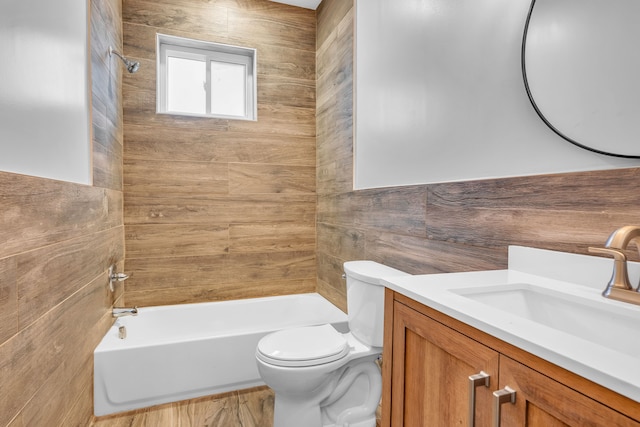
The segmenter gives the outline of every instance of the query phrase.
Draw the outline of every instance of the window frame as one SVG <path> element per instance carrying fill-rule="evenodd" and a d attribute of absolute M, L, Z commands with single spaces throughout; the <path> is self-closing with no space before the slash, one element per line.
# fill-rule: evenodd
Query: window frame
<path fill-rule="evenodd" d="M 156 39 L 157 74 L 156 95 L 156 113 L 165 114 L 253 121 L 257 121 L 257 75 L 256 71 L 257 59 L 256 49 L 223 44 L 161 34 L 157 32 Z M 174 111 L 168 110 L 168 99 L 167 56 L 204 61 L 206 66 L 206 79 L 205 86 L 206 110 L 205 114 Z M 210 70 L 212 61 L 214 62 L 241 65 L 245 66 L 245 115 L 228 115 L 216 113 L 211 113 L 211 77 Z"/>

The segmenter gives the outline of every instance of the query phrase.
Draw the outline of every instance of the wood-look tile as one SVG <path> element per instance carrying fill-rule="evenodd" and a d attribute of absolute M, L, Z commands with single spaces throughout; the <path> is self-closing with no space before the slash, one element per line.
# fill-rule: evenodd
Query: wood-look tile
<path fill-rule="evenodd" d="M 226 36 L 228 29 L 228 8 L 220 7 L 199 2 L 181 3 L 140 0 L 131 1 L 127 0 L 123 2 L 123 21 L 158 28 L 166 28 L 197 33 Z"/>
<path fill-rule="evenodd" d="M 321 252 L 317 252 L 317 271 L 318 279 L 336 288 L 342 293 L 343 288 L 345 297 L 346 295 L 346 287 L 345 289 L 346 281 L 342 277 L 344 273 L 344 262 L 353 260 L 351 259 L 342 259 L 332 254 Z M 363 257 L 358 257 L 355 259 L 363 259 Z"/>
<path fill-rule="evenodd" d="M 289 223 L 308 224 L 315 222 L 315 194 L 284 193 L 286 194 L 257 194 L 235 195 L 229 198 L 229 210 L 228 210 L 230 222 L 237 224 L 246 224 L 250 223 L 259 224 L 271 224 L 278 223 L 285 224 Z"/>
<path fill-rule="evenodd" d="M 242 427 L 271 427 L 273 424 L 275 395 L 269 388 L 264 387 L 244 392 L 238 392 L 239 408 L 238 412 Z"/>
<path fill-rule="evenodd" d="M 226 197 L 220 197 L 216 199 L 174 198 L 168 198 L 136 195 L 127 195 L 124 212 L 125 224 L 129 225 L 152 224 L 203 224 L 214 225 L 227 224 L 231 219 L 227 212 L 230 202 Z"/>
<path fill-rule="evenodd" d="M 273 392 L 265 386 L 251 389 L 236 391 L 215 396 L 192 400 L 175 405 L 181 427 L 212 426 L 251 427 L 271 426 L 273 421 L 273 409 L 274 399 Z"/>
<path fill-rule="evenodd" d="M 74 424 L 70 412 L 76 403 L 82 401 L 85 406 L 90 406 L 90 411 L 72 415 L 78 418 L 75 422 L 85 422 L 78 425 L 87 425 L 91 420 L 92 405 L 86 405 L 93 402 L 87 391 L 92 390 L 93 358 L 86 355 L 90 353 L 79 351 L 77 359 L 84 359 L 84 365 L 81 360 L 65 361 L 59 365 L 21 412 L 23 420 L 26 426 L 44 426 L 48 425 L 63 426 L 70 426 Z M 76 400 L 67 399 L 65 395 L 58 393 L 61 384 L 65 384 L 69 395 L 81 397 Z"/>
<path fill-rule="evenodd" d="M 574 211 L 578 209 L 582 211 L 600 212 L 604 209 L 613 210 L 623 208 L 627 209 L 631 204 L 640 204 L 640 193 L 629 191 L 640 183 L 640 168 L 623 169 L 530 176 L 485 180 L 433 184 L 429 186 L 429 207 L 463 205 L 470 208 L 489 207 L 496 209 L 511 209 L 515 206 L 524 209 L 535 209 L 545 211 Z"/>
<path fill-rule="evenodd" d="M 0 207 L 0 257 L 6 256 L 33 249 L 62 240 L 84 235 L 105 229 L 109 222 L 108 203 L 105 190 L 76 184 L 8 173 L 0 171 L 0 197 L 2 201 Z"/>
<path fill-rule="evenodd" d="M 229 255 L 230 261 L 229 265 L 230 275 L 235 282 L 248 283 L 252 281 L 307 279 L 316 278 L 316 259 L 314 251 L 292 251 L 288 252 L 252 253 L 232 253 Z"/>
<path fill-rule="evenodd" d="M 93 366 L 91 366 L 91 371 L 89 374 L 89 382 L 84 390 L 83 389 L 79 395 L 84 397 L 76 400 L 67 415 L 62 424 L 66 427 L 85 427 L 90 426 L 93 422 L 94 417 L 93 414 L 93 398 L 92 400 L 93 392 Z"/>
<path fill-rule="evenodd" d="M 208 426 L 243 426 L 239 416 L 239 409 L 237 393 L 231 392 L 219 396 L 213 399 L 201 399 L 189 401 L 176 405 L 176 412 L 179 418 L 181 426 L 197 426 L 201 425 Z"/>
<path fill-rule="evenodd" d="M 420 237 L 410 236 L 388 233 L 376 233 L 367 234 L 365 258 L 373 260 L 412 274 L 423 274 L 502 269 L 507 267 L 507 247 L 494 248 L 484 247 L 480 248 L 471 246 L 427 239 Z"/>
<path fill-rule="evenodd" d="M 125 233 L 127 259 L 137 258 L 160 257 L 165 256 L 169 257 L 215 255 L 229 253 L 229 229 L 226 225 L 192 224 L 168 224 L 152 225 L 127 225 Z"/>
<path fill-rule="evenodd" d="M 317 194 L 332 194 L 348 192 L 352 190 L 353 186 L 353 162 L 351 157 L 342 157 L 330 162 L 321 164 L 319 162 L 317 167 L 316 188 Z"/>
<path fill-rule="evenodd" d="M 427 211 L 428 231 L 429 238 L 489 247 L 519 244 L 573 252 L 586 252 L 588 246 L 600 244 L 605 241 L 609 233 L 624 224 L 633 224 L 640 214 L 638 192 L 633 190 L 640 179 L 640 169 L 624 169 L 626 170 L 579 173 L 435 185 L 429 187 Z"/>
<path fill-rule="evenodd" d="M 360 228 L 369 228 L 402 234 L 426 237 L 425 213 L 426 209 L 426 189 L 418 186 L 398 187 L 390 189 L 365 190 L 348 193 L 321 195 L 318 199 L 318 221 L 324 223 L 348 226 L 355 225 Z"/>
<path fill-rule="evenodd" d="M 228 9 L 228 35 L 230 39 L 241 44 L 255 40 L 261 40 L 272 45 L 277 46 L 293 48 L 315 52 L 315 29 L 314 14 L 309 11 L 299 10 L 297 16 L 301 17 L 297 20 L 287 20 L 271 14 L 254 14 Z"/>
<path fill-rule="evenodd" d="M 331 37 L 337 27 L 339 22 L 343 20 L 344 16 L 348 14 L 353 8 L 354 4 L 354 0 L 324 0 L 319 6 L 317 10 L 317 46 L 321 46 L 327 39 Z"/>
<path fill-rule="evenodd" d="M 318 45 L 317 58 L 318 75 L 317 80 L 317 143 L 319 148 L 317 152 L 317 190 L 318 194 L 342 193 L 351 191 L 353 187 L 353 14 L 350 2 L 343 2 L 341 6 L 349 5 L 348 9 L 341 10 L 346 15 L 336 14 L 333 19 L 339 19 L 331 29 L 331 37 L 325 38 L 323 43 Z M 323 31 L 322 16 L 326 11 L 325 7 L 336 9 L 337 4 L 327 4 L 318 11 L 318 28 L 319 34 Z"/>
<path fill-rule="evenodd" d="M 8 257 L 10 258 L 0 259 L 0 345 L 18 332 L 18 298 L 16 274 L 16 262 L 15 257 Z"/>
<path fill-rule="evenodd" d="M 275 21 L 284 21 L 294 26 L 306 29 L 309 27 L 315 27 L 315 12 L 310 9 L 289 6 L 283 3 L 275 2 L 268 0 L 234 0 L 233 4 L 228 5 L 230 11 L 234 11 L 251 17 L 255 17 Z M 184 2 L 190 0 L 180 0 Z"/>
<path fill-rule="evenodd" d="M 195 284 L 191 286 L 185 286 L 155 289 L 151 292 L 147 290 L 126 290 L 126 305 L 151 306 L 166 305 L 168 300 L 175 304 L 185 304 L 197 302 L 223 301 L 240 299 L 316 292 L 316 278 L 286 280 L 278 278 L 271 281 L 237 281 L 225 283 L 218 281 L 215 275 L 208 284 Z"/>
<path fill-rule="evenodd" d="M 123 215 L 123 204 L 124 204 L 122 191 L 106 189 L 105 191 L 107 208 L 107 217 L 106 228 L 111 228 L 118 227 L 123 225 L 122 221 Z"/>
<path fill-rule="evenodd" d="M 194 286 L 206 286 L 218 283 L 228 283 L 230 280 L 228 262 L 229 264 L 229 256 L 225 254 L 219 255 L 171 257 L 172 256 L 137 258 L 128 258 L 126 262 L 126 269 L 130 276 L 125 285 L 127 293 L 134 291 L 143 291 L 152 293 L 167 288 Z"/>
<path fill-rule="evenodd" d="M 127 125 L 125 139 L 125 156 L 128 161 L 136 160 L 177 161 L 196 161 L 277 164 L 288 165 L 311 166 L 315 165 L 315 138 L 281 135 L 230 132 L 219 133 L 195 129 L 180 129 L 164 128 L 159 132 L 152 127 L 136 125 Z"/>
<path fill-rule="evenodd" d="M 123 22 L 124 33 L 123 48 L 126 55 L 140 61 L 145 64 L 145 68 L 153 71 L 145 76 L 145 80 L 155 80 L 156 54 L 156 34 L 159 33 L 166 35 L 192 39 L 202 41 L 226 44 L 231 44 L 226 34 L 226 31 L 216 31 L 212 33 L 206 33 L 195 31 L 197 29 L 178 29 L 174 28 L 149 26 L 139 23 L 128 21 Z M 136 78 L 132 80 L 134 86 L 138 86 L 140 80 Z M 157 13 L 162 14 L 161 5 L 156 5 Z M 148 88 L 146 81 L 142 87 Z"/>
<path fill-rule="evenodd" d="M 322 252 L 333 255 L 341 259 L 348 260 L 352 260 L 357 259 L 365 253 L 365 233 L 363 230 L 344 227 L 337 225 L 321 223 L 317 223 L 317 248 L 318 252 Z"/>
<path fill-rule="evenodd" d="M 16 258 L 16 277 L 18 288 L 19 323 L 21 329 L 35 321 L 41 316 L 92 280 L 107 271 L 110 264 L 115 260 L 121 259 L 124 253 L 123 249 L 122 228 L 114 228 L 106 231 L 64 241 L 60 243 L 20 254 Z"/>
<path fill-rule="evenodd" d="M 125 194 L 137 192 L 143 194 L 158 194 L 164 197 L 198 197 L 229 193 L 229 180 L 228 167 L 226 163 L 222 163 L 183 161 L 179 162 L 171 161 L 126 160 L 125 165 L 124 182 Z"/>
<path fill-rule="evenodd" d="M 258 69 L 258 75 L 269 76 L 276 76 L 283 78 L 299 79 L 303 81 L 315 81 L 316 77 L 315 60 L 316 56 L 314 51 L 303 50 L 296 47 L 275 46 L 264 42 L 258 39 L 253 46 L 257 49 Z"/>
<path fill-rule="evenodd" d="M 401 234 L 420 236 L 426 236 L 425 212 L 426 208 L 426 190 L 418 186 L 388 189 L 368 190 L 355 192 L 352 207 L 350 214 L 358 225 L 383 231 L 389 231 Z"/>
<path fill-rule="evenodd" d="M 93 136 L 92 164 L 93 182 L 95 187 L 107 188 L 122 191 L 122 146 L 121 142 L 112 138 L 112 133 L 108 132 L 109 124 L 106 115 L 106 107 L 101 100 L 94 98 L 92 103 L 93 113 L 92 117 L 93 127 Z"/>
<path fill-rule="evenodd" d="M 296 222 L 307 224 L 315 220 L 315 195 L 285 194 L 248 194 L 229 197 L 220 197 L 208 199 L 147 197 L 139 195 L 132 195 L 127 197 L 124 212 L 125 224 L 227 224 L 231 222 L 240 224 L 249 223 L 281 223 Z"/>
<path fill-rule="evenodd" d="M 344 312 L 347 313 L 348 310 L 346 296 L 346 288 L 344 284 L 332 283 L 328 283 L 320 279 L 318 279 L 316 291 L 326 299 Z M 319 258 L 322 256 L 319 254 Z"/>
<path fill-rule="evenodd" d="M 273 251 L 314 251 L 316 246 L 315 227 L 313 224 L 285 223 L 280 224 L 231 224 L 229 230 L 229 252 L 234 253 L 266 252 Z"/>
<path fill-rule="evenodd" d="M 92 107 L 94 110 L 92 119 L 95 126 L 97 116 L 95 116 L 96 111 L 104 117 L 100 117 L 99 127 L 103 135 L 94 132 L 93 139 L 99 141 L 106 141 L 106 122 L 107 106 L 112 97 L 111 93 L 114 89 L 114 82 L 111 82 L 112 76 L 110 72 L 106 57 L 108 57 L 108 45 L 100 48 L 105 49 L 101 51 L 92 50 L 91 57 L 92 79 Z M 103 31 L 102 28 L 92 28 L 92 31 Z"/>
<path fill-rule="evenodd" d="M 125 20 L 122 22 L 123 32 L 123 50 L 128 57 L 136 58 L 137 61 L 146 60 L 144 64 L 153 64 L 154 75 L 155 73 L 156 47 L 157 42 L 156 35 L 159 32 L 166 35 L 189 38 L 196 38 L 194 37 L 189 37 L 189 33 L 166 29 L 159 31 L 158 28 Z M 204 41 L 213 41 L 211 40 L 205 40 L 201 38 Z"/>
<path fill-rule="evenodd" d="M 234 194 L 286 193 L 315 193 L 315 167 L 261 164 L 229 163 L 229 193 Z"/>
<path fill-rule="evenodd" d="M 128 427 L 132 426 L 145 427 L 157 426 L 186 427 L 271 427 L 273 423 L 274 394 L 268 387 L 257 387 L 255 388 L 247 389 L 152 407 L 97 418 L 92 422 L 91 427 Z"/>
<path fill-rule="evenodd" d="M 315 80 L 309 80 L 275 77 L 263 74 L 259 74 L 257 79 L 258 99 L 263 103 L 275 105 L 281 105 L 314 109 L 316 104 L 316 91 Z"/>
<path fill-rule="evenodd" d="M 130 87 L 125 87 L 125 93 L 128 94 L 124 99 L 124 121 L 125 125 L 132 124 L 155 127 L 158 132 L 162 132 L 163 128 L 187 129 L 199 128 L 204 131 L 217 131 L 224 132 L 230 128 L 229 120 L 204 117 L 185 116 L 168 114 L 157 114 L 155 102 L 155 90 L 148 90 Z M 136 75 L 143 72 L 141 69 Z"/>
<path fill-rule="evenodd" d="M 172 427 L 180 427 L 180 421 L 178 418 L 173 404 L 169 403 L 148 408 L 141 409 L 113 415 L 94 418 L 91 427 L 157 427 L 163 426 Z"/>
<path fill-rule="evenodd" d="M 270 134 L 277 134 L 294 136 L 315 137 L 316 132 L 315 123 L 315 108 L 295 107 L 279 104 L 263 104 L 258 101 L 258 121 L 247 121 L 237 120 L 229 123 L 229 129 L 238 132 L 248 132 Z"/>
<path fill-rule="evenodd" d="M 69 402 L 74 401 L 72 389 L 68 385 L 79 370 L 78 361 L 84 362 L 90 360 L 92 353 L 100 338 L 95 336 L 93 326 L 100 330 L 100 320 L 107 309 L 104 286 L 106 273 L 64 301 L 55 309 L 48 312 L 14 337 L 0 346 L 0 397 L 0 425 L 5 425 L 29 402 L 36 396 L 41 387 L 54 377 L 57 369 L 65 369 L 64 382 L 56 382 L 55 392 L 42 399 L 65 399 Z M 59 409 L 43 409 L 43 405 L 37 405 L 43 416 L 53 419 L 59 415 Z M 68 395 L 60 390 L 69 391 Z"/>
<path fill-rule="evenodd" d="M 14 419 L 10 421 L 10 423 L 5 427 L 29 427 L 23 422 L 22 418 L 22 414 L 18 414 Z"/>

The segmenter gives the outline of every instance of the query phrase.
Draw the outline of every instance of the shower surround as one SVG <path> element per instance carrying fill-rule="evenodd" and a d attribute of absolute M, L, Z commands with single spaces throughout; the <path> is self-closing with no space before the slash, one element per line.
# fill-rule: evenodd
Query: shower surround
<path fill-rule="evenodd" d="M 208 2 L 192 0 L 170 1 L 124 0 L 123 8 L 124 55 L 141 63 L 138 73 L 124 76 L 124 214 L 128 280 L 126 295 L 127 304 L 144 306 L 211 301 L 316 291 L 315 226 L 315 12 L 265 0 Z M 257 49 L 258 121 L 245 121 L 156 114 L 156 33 L 178 36 Z"/>

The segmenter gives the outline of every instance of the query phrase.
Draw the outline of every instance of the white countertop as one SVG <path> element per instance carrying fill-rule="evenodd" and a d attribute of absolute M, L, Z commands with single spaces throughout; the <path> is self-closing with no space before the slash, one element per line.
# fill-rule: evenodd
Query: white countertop
<path fill-rule="evenodd" d="M 382 282 L 386 287 L 533 354 L 634 400 L 640 403 L 640 350 L 640 306 L 604 298 L 600 295 L 611 275 L 613 261 L 605 258 L 520 247 L 509 247 L 509 270 L 421 275 L 385 278 Z M 572 322 L 576 334 L 570 333 L 469 298 L 465 294 L 474 292 L 474 288 L 509 289 L 525 288 L 532 283 L 539 290 L 563 296 L 570 306 L 575 301 L 576 312 L 561 312 L 563 326 Z M 619 327 L 604 326 L 588 314 L 595 307 L 602 309 L 605 316 L 609 311 Z M 635 286 L 640 276 L 640 264 L 629 263 L 630 282 Z"/>

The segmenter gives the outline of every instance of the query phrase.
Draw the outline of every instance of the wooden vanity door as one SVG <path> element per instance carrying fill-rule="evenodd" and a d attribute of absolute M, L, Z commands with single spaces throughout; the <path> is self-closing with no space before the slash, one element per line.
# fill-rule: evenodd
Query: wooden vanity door
<path fill-rule="evenodd" d="M 639 427 L 639 423 L 600 403 L 528 367 L 505 356 L 501 356 L 500 363 L 500 388 L 507 386 L 516 391 L 516 404 L 506 403 L 502 405 L 501 410 L 500 425 L 505 427 L 514 426 L 541 427 L 579 427 L 590 426 L 613 427 Z"/>
<path fill-rule="evenodd" d="M 394 302 L 393 323 L 393 350 L 391 393 L 391 427 L 458 426 L 469 426 L 470 400 L 469 377 L 483 371 L 490 376 L 489 388 L 482 385 L 476 388 L 475 419 L 475 427 L 486 427 L 491 425 L 492 417 L 492 391 L 496 390 L 499 364 L 499 354 L 474 340 L 398 302 Z"/>

